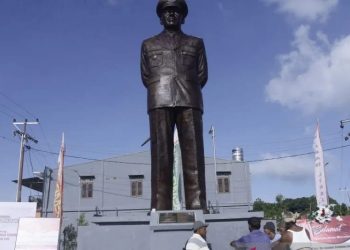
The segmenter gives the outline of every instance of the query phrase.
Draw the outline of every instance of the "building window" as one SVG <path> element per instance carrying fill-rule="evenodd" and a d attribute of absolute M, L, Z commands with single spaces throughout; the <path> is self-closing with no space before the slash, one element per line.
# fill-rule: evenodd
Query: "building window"
<path fill-rule="evenodd" d="M 92 198 L 93 196 L 93 184 L 95 177 L 93 176 L 82 176 L 80 177 L 81 191 L 81 198 Z"/>
<path fill-rule="evenodd" d="M 229 179 L 230 179 L 231 172 L 227 171 L 222 171 L 224 172 L 217 172 L 217 177 L 218 193 L 229 193 L 230 191 L 230 183 Z"/>
<path fill-rule="evenodd" d="M 129 175 L 129 177 L 131 185 L 131 196 L 133 197 L 137 197 L 142 196 L 143 192 L 143 182 L 144 176 L 142 175 Z"/>

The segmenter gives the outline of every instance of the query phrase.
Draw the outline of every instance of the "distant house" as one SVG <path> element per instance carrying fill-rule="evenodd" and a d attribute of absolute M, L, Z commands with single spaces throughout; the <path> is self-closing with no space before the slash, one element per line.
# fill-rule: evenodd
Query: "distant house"
<path fill-rule="evenodd" d="M 150 211 L 151 179 L 150 170 L 151 166 L 150 153 L 149 151 L 142 152 L 124 155 L 102 160 L 83 163 L 64 167 L 64 200 L 63 204 L 64 216 L 64 224 L 69 223 L 73 223 L 83 212 L 86 218 L 94 216 L 117 216 L 124 213 L 137 212 L 142 213 Z M 205 157 L 206 169 L 206 178 L 207 200 L 209 209 L 211 213 L 224 213 L 229 210 L 244 211 L 250 210 L 252 202 L 251 199 L 251 186 L 250 179 L 249 164 L 236 157 L 230 160 L 216 159 L 216 178 L 215 175 L 215 166 L 213 158 Z M 31 178 L 23 181 L 27 187 L 32 188 L 43 193 L 42 204 L 42 217 L 51 217 L 55 190 L 55 185 L 57 178 L 57 169 L 51 170 L 46 168 L 46 178 L 43 178 L 41 185 L 38 185 L 38 178 Z M 183 188 L 180 196 L 184 197 Z"/>

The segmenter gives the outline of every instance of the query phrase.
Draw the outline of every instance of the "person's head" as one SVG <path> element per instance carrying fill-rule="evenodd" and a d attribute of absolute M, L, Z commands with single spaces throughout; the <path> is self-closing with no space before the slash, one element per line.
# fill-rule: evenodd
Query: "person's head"
<path fill-rule="evenodd" d="M 285 231 L 286 231 L 285 224 L 285 222 L 283 221 L 279 223 L 277 227 L 277 231 L 281 234 Z"/>
<path fill-rule="evenodd" d="M 206 236 L 208 224 L 205 223 L 201 221 L 195 221 L 193 227 L 194 234 L 195 233 L 200 235 L 204 238 L 206 238 Z"/>
<path fill-rule="evenodd" d="M 257 217 L 252 217 L 248 219 L 249 230 L 251 231 L 254 230 L 259 230 L 261 226 L 261 219 Z"/>
<path fill-rule="evenodd" d="M 185 0 L 159 0 L 156 11 L 161 23 L 164 27 L 165 29 L 172 30 L 178 30 L 181 28 L 181 24 L 183 24 L 188 13 L 188 8 L 186 3 Z"/>
<path fill-rule="evenodd" d="M 297 213 L 293 213 L 289 211 L 288 212 L 282 213 L 282 217 L 285 227 L 286 231 L 287 230 L 291 228 L 296 225 L 296 220 L 299 218 L 300 214 L 296 212 Z"/>
<path fill-rule="evenodd" d="M 265 233 L 267 234 L 270 239 L 270 240 L 274 239 L 276 232 L 275 226 L 274 223 L 270 222 L 267 222 L 264 226 L 263 228 Z"/>

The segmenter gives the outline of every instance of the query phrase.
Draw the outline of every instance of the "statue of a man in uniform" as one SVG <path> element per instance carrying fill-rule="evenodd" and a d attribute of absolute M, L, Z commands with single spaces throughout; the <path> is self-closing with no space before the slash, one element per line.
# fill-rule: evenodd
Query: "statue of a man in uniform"
<path fill-rule="evenodd" d="M 184 34 L 181 29 L 181 25 L 183 24 L 188 13 L 188 8 L 185 0 L 159 0 L 156 11 L 164 30 L 159 34 L 143 41 L 141 55 L 141 73 L 143 84 L 147 89 L 149 124 L 150 122 L 151 154 L 151 208 L 159 210 L 172 210 L 173 150 L 173 138 L 175 125 L 177 129 L 181 149 L 185 192 L 186 209 L 206 209 L 205 165 L 204 158 L 202 118 L 203 103 L 201 90 L 207 82 L 207 62 L 204 44 L 202 39 Z"/>

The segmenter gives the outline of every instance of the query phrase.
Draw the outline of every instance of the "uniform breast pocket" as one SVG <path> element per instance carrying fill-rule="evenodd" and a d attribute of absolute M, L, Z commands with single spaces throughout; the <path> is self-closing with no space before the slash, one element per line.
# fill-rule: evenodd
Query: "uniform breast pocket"
<path fill-rule="evenodd" d="M 163 63 L 163 56 L 162 52 L 154 52 L 156 53 L 152 53 L 149 55 L 149 59 L 150 67 L 158 67 L 162 65 Z"/>
<path fill-rule="evenodd" d="M 182 59 L 183 65 L 187 66 L 189 68 L 194 68 L 192 67 L 196 66 L 196 54 L 194 52 L 188 51 L 183 50 L 181 53 L 182 55 Z"/>

